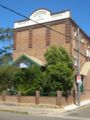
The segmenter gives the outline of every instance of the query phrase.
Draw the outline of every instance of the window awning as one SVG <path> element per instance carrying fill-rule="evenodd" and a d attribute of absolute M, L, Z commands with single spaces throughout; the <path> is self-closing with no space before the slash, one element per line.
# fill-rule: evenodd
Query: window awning
<path fill-rule="evenodd" d="M 90 62 L 86 62 L 83 66 L 80 72 L 80 74 L 84 75 L 85 77 L 87 75 L 90 69 Z"/>

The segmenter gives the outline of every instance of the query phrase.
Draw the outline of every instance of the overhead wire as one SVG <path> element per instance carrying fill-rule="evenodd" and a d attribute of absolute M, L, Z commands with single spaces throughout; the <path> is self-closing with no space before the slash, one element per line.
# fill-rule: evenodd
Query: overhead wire
<path fill-rule="evenodd" d="M 1 7 L 13 13 L 17 14 L 17 15 L 27 19 L 27 20 L 31 20 L 31 21 L 44 27 L 48 28 L 48 29 L 53 31 L 60 35 L 64 36 L 73 40 L 78 41 L 76 38 L 72 38 L 72 37 L 65 34 L 61 32 L 51 28 L 52 27 L 47 27 L 49 26 L 45 25 L 45 23 L 40 23 L 32 19 L 31 19 L 28 17 L 10 8 L 5 6 L 5 5 L 0 4 L 0 8 Z M 84 44 L 85 44 L 85 43 L 84 42 Z M 87 44 L 86 43 L 86 45 L 87 45 Z"/>
<path fill-rule="evenodd" d="M 9 11 L 10 11 L 22 17 L 28 19 L 26 20 L 30 20 L 35 23 L 47 28 L 50 30 L 51 30 L 59 34 L 69 38 L 77 41 L 77 39 L 75 39 L 69 36 L 64 34 L 65 33 L 61 33 L 61 32 L 56 30 L 49 27 L 43 23 L 40 23 L 32 19 L 31 19 L 28 17 L 12 9 L 5 6 L 1 4 L 0 5 L 1 7 L 8 10 Z"/>

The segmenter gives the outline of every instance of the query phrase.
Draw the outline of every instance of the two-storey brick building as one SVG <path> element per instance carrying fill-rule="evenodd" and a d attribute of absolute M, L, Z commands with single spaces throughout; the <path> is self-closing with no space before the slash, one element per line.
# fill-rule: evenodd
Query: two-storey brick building
<path fill-rule="evenodd" d="M 75 22 L 72 18 L 69 10 L 56 13 L 54 13 L 54 14 L 49 11 L 45 9 L 40 9 L 36 11 L 29 17 L 31 19 L 21 20 L 23 21 L 18 21 L 14 23 L 14 49 L 13 58 L 14 60 L 21 56 L 23 54 L 27 56 L 33 61 L 36 62 L 40 63 L 40 65 L 43 65 L 45 63 L 44 54 L 47 48 L 53 45 L 56 46 L 62 46 L 66 48 L 69 53 L 73 56 L 75 62 L 74 65 L 77 66 L 77 43 L 78 45 L 77 36 L 77 28 L 81 29 L 80 30 L 80 58 L 81 74 L 85 75 L 87 80 L 88 81 L 89 79 L 89 73 L 88 75 L 90 63 L 86 61 L 89 61 L 90 55 L 89 48 L 90 50 L 90 38 Z M 88 83 L 88 82 L 86 82 L 86 86 L 90 86 Z M 26 63 L 23 59 L 21 62 L 24 62 L 25 65 Z M 20 66 L 20 62 L 17 65 Z"/>
<path fill-rule="evenodd" d="M 65 11 L 58 13 L 53 14 L 49 11 L 44 9 L 40 9 L 36 11 L 30 16 L 30 19 L 32 20 L 27 20 L 19 21 L 15 22 L 14 27 L 14 52 L 13 56 L 14 60 L 23 54 L 27 54 L 28 56 L 32 56 L 44 62 L 45 62 L 44 55 L 45 52 L 48 47 L 53 45 L 57 46 L 61 46 L 65 47 L 68 51 L 75 59 L 76 62 L 77 60 L 77 29 L 79 26 L 72 20 L 70 11 Z M 88 51 L 90 42 L 90 39 L 88 35 L 80 28 L 81 41 L 80 44 L 80 60 L 81 66 L 84 64 L 87 59 L 88 55 Z M 39 23 L 41 24 L 38 24 Z M 45 27 L 46 26 L 48 27 Z M 67 36 L 64 36 L 65 35 Z"/>

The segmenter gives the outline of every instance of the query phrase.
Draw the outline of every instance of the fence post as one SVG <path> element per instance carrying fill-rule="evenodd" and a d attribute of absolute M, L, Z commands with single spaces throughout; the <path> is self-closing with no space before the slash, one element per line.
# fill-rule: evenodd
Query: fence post
<path fill-rule="evenodd" d="M 40 95 L 40 91 L 36 91 L 35 100 L 35 104 L 39 104 Z"/>
<path fill-rule="evenodd" d="M 22 92 L 18 91 L 17 96 L 17 102 L 21 102 L 21 93 Z"/>
<path fill-rule="evenodd" d="M 56 103 L 56 105 L 60 106 L 61 104 L 60 99 L 61 95 L 61 91 L 57 91 Z"/>
<path fill-rule="evenodd" d="M 73 90 L 72 95 L 73 95 L 74 103 L 75 105 L 76 103 L 76 94 L 75 90 Z"/>
<path fill-rule="evenodd" d="M 6 99 L 6 92 L 4 90 L 2 93 L 2 101 L 5 101 Z"/>

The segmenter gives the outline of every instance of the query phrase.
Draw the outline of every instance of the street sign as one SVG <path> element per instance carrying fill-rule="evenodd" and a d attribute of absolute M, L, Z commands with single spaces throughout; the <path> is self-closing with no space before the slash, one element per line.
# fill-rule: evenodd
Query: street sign
<path fill-rule="evenodd" d="M 78 83 L 82 84 L 81 75 L 77 75 L 77 83 Z"/>

